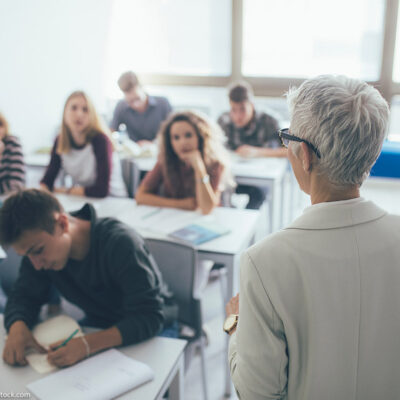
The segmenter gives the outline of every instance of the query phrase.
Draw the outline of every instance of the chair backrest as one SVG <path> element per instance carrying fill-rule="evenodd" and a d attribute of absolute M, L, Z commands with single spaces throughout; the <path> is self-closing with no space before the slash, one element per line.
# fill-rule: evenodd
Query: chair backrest
<path fill-rule="evenodd" d="M 201 336 L 202 325 L 201 304 L 199 299 L 194 298 L 194 287 L 197 265 L 197 257 L 195 249 L 189 245 L 165 240 L 147 238 L 145 242 L 151 254 L 154 258 L 161 272 L 164 281 L 172 292 L 179 307 L 179 321 L 193 328 L 196 333 L 196 337 Z"/>
<path fill-rule="evenodd" d="M 7 258 L 0 260 L 0 283 L 2 288 L 7 295 L 9 295 L 14 283 L 18 277 L 20 265 L 23 258 L 17 254 L 11 247 L 5 250 L 7 254 Z"/>
<path fill-rule="evenodd" d="M 140 182 L 140 171 L 137 165 L 132 159 L 128 158 L 122 158 L 121 161 L 121 167 L 123 180 L 125 184 L 128 194 L 129 198 L 134 198 L 135 194 Z"/>

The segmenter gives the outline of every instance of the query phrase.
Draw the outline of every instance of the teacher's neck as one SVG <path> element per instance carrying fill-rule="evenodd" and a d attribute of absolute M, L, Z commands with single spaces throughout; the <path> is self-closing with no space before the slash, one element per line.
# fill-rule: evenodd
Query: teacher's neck
<path fill-rule="evenodd" d="M 326 179 L 321 176 L 315 176 L 311 181 L 310 188 L 310 192 L 311 204 L 316 204 L 326 202 L 330 202 L 348 200 L 360 197 L 360 190 L 358 185 L 338 186 L 333 184 Z"/>

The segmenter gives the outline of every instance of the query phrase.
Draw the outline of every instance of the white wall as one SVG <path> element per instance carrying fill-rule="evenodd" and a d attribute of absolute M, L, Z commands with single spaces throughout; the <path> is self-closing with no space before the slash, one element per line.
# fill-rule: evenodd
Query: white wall
<path fill-rule="evenodd" d="M 63 105 L 69 93 L 77 89 L 82 89 L 88 92 L 100 113 L 105 107 L 104 75 L 105 45 L 108 29 L 108 17 L 111 7 L 111 0 L 0 0 L 0 13 L 1 17 L 0 32 L 0 108 L 10 123 L 12 132 L 21 137 L 26 153 L 40 146 L 51 144 L 56 126 L 60 124 Z"/>

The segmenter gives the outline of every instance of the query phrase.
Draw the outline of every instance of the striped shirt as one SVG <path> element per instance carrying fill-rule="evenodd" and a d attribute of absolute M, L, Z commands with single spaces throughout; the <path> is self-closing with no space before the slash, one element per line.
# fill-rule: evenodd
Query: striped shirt
<path fill-rule="evenodd" d="M 16 190 L 23 188 L 25 184 L 25 169 L 21 145 L 18 139 L 14 136 L 8 135 L 3 138 L 4 148 L 3 152 L 0 155 L 0 194 L 4 194 Z"/>

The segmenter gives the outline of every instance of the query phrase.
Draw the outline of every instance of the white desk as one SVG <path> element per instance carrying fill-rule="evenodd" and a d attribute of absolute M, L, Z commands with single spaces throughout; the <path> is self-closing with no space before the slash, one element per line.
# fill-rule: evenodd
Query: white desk
<path fill-rule="evenodd" d="M 283 226 L 284 192 L 284 178 L 288 168 L 288 160 L 285 158 L 261 158 L 245 159 L 235 157 L 235 160 L 232 164 L 232 172 L 235 177 L 236 183 L 263 188 L 268 188 L 269 225 L 270 234 Z M 278 222 L 274 219 L 278 203 L 280 207 L 280 212 Z"/>
<path fill-rule="evenodd" d="M 183 384 L 184 362 L 183 352 L 187 341 L 160 337 L 159 336 L 139 344 L 120 348 L 120 351 L 132 358 L 147 364 L 154 370 L 155 376 L 154 380 L 139 387 L 117 398 L 119 399 L 130 400 L 147 400 L 154 399 L 161 400 L 164 393 L 169 388 L 170 399 L 184 400 L 183 389 Z M 7 393 L 29 392 L 25 385 L 44 377 L 44 374 L 39 374 L 30 367 L 12 367 L 6 364 L 1 359 L 0 364 L 0 392 Z M 0 315 L 0 335 L 1 351 L 3 350 L 5 338 L 5 331 L 3 325 L 3 315 Z M 32 394 L 30 399 L 37 399 Z"/>
<path fill-rule="evenodd" d="M 285 158 L 259 158 L 245 159 L 231 153 L 232 161 L 231 169 L 236 181 L 239 184 L 254 186 L 264 188 L 268 188 L 268 201 L 269 217 L 268 224 L 270 233 L 282 227 L 283 226 L 284 180 L 285 175 L 288 169 L 288 160 Z M 49 154 L 31 154 L 26 157 L 25 162 L 28 167 L 38 168 L 47 166 L 49 161 Z M 156 162 L 156 157 L 148 157 L 140 158 L 133 159 L 141 171 L 148 171 L 152 170 Z M 279 218 L 274 218 L 278 204 L 280 208 Z"/>
<path fill-rule="evenodd" d="M 257 210 L 245 210 L 230 208 L 217 207 L 210 215 L 214 218 L 216 222 L 230 229 L 229 233 L 220 237 L 197 246 L 197 252 L 199 260 L 210 260 L 217 263 L 221 263 L 225 265 L 227 269 L 227 281 L 225 299 L 225 303 L 238 291 L 239 261 L 240 254 L 253 243 L 259 217 L 261 212 Z M 165 233 L 158 233 L 154 230 L 141 229 L 135 222 L 135 214 L 140 206 L 137 206 L 134 200 L 118 198 L 92 199 L 82 197 L 63 195 L 56 195 L 67 211 L 71 211 L 80 207 L 86 202 L 91 202 L 95 207 L 99 216 L 112 216 L 117 218 L 136 229 L 145 238 L 155 237 L 163 239 L 167 237 Z M 226 394 L 230 394 L 231 382 L 228 364 L 226 362 Z M 201 215 L 197 212 L 189 212 L 181 210 L 176 210 L 177 216 L 184 215 L 192 215 L 194 220 Z M 151 209 L 158 210 L 157 206 Z M 228 346 L 228 337 L 226 343 Z"/>

